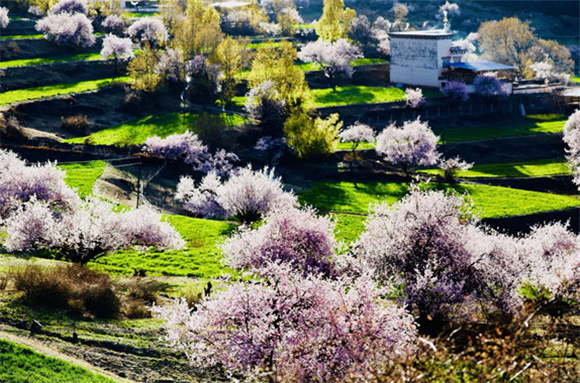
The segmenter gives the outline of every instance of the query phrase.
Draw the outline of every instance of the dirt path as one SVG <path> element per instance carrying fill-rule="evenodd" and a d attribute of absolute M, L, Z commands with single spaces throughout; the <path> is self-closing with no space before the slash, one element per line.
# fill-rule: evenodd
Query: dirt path
<path fill-rule="evenodd" d="M 27 332 L 4 324 L 0 324 L 0 338 L 17 344 L 31 348 L 37 352 L 47 356 L 56 358 L 88 370 L 97 374 L 105 376 L 119 383 L 135 383 L 135 381 L 123 378 L 97 367 L 82 360 L 63 353 L 48 346 L 42 341 L 26 335 Z"/>

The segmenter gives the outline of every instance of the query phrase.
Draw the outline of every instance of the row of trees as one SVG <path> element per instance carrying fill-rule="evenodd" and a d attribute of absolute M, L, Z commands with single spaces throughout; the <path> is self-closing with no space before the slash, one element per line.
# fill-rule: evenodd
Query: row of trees
<path fill-rule="evenodd" d="M 155 247 L 161 249 L 183 249 L 184 242 L 172 226 L 147 207 L 131 210 L 120 211 L 115 204 L 96 197 L 83 200 L 64 182 L 65 174 L 53 163 L 39 164 L 31 166 L 10 151 L 0 150 L 0 224 L 6 233 L 4 244 L 8 251 L 31 252 L 42 250 L 47 250 L 71 262 L 85 264 L 116 250 L 134 247 Z"/>

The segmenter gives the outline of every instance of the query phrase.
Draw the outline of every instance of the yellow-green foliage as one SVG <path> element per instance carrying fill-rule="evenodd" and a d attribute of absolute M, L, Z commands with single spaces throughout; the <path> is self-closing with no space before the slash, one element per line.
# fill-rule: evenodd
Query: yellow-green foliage
<path fill-rule="evenodd" d="M 289 42 L 283 40 L 278 47 L 265 46 L 258 49 L 255 57 L 252 63 L 251 71 L 248 77 L 248 87 L 252 89 L 256 87 L 265 81 L 270 80 L 274 82 L 281 99 L 285 99 L 290 110 L 304 104 L 311 98 L 310 89 L 305 79 L 304 73 L 295 63 L 297 56 L 296 48 Z"/>
<path fill-rule="evenodd" d="M 333 42 L 341 38 L 345 37 L 349 27 L 350 21 L 356 17 L 356 12 L 349 8 L 345 9 L 343 0 L 324 0 L 323 14 L 316 24 L 315 29 L 318 36 L 324 41 Z"/>
<path fill-rule="evenodd" d="M 318 117 L 314 118 L 305 112 L 300 112 L 294 114 L 288 118 L 284 125 L 284 132 L 289 144 L 294 150 L 296 154 L 299 158 L 308 158 L 317 155 L 321 155 L 333 153 L 338 144 L 338 134 L 343 123 L 339 119 L 339 114 L 331 114 L 327 119 L 322 119 Z"/>
<path fill-rule="evenodd" d="M 160 75 L 156 71 L 160 56 L 160 51 L 153 50 L 148 46 L 146 46 L 142 54 L 133 59 L 129 64 L 127 68 L 128 73 L 131 78 L 131 86 L 133 89 L 148 92 L 154 92 L 160 84 L 162 79 Z"/>

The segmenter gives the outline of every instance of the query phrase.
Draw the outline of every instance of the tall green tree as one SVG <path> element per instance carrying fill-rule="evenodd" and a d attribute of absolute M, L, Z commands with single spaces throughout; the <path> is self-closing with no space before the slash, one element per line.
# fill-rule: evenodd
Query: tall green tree
<path fill-rule="evenodd" d="M 345 38 L 351 22 L 356 17 L 356 13 L 353 9 L 345 8 L 344 0 L 324 0 L 323 14 L 316 24 L 315 30 L 320 39 L 330 42 L 333 42 L 341 38 Z"/>
<path fill-rule="evenodd" d="M 215 49 L 223 37 L 220 25 L 220 15 L 213 7 L 204 4 L 203 0 L 188 0 L 185 16 L 178 21 L 171 32 L 174 37 L 174 47 L 181 49 L 184 53 L 186 59 L 191 59 L 197 55 Z"/>
<path fill-rule="evenodd" d="M 303 107 L 311 99 L 311 94 L 310 89 L 305 79 L 304 73 L 295 63 L 297 56 L 297 51 L 290 42 L 284 41 L 277 47 L 261 47 L 257 52 L 253 60 L 250 73 L 248 77 L 248 87 L 251 89 L 255 88 L 267 80 L 273 81 L 276 89 L 281 99 L 285 100 L 288 111 Z"/>
<path fill-rule="evenodd" d="M 295 154 L 300 158 L 309 158 L 318 155 L 326 155 L 334 152 L 338 144 L 339 139 L 338 135 L 343 122 L 339 120 L 339 115 L 335 113 L 324 119 L 312 116 L 312 114 L 306 111 L 300 111 L 290 116 L 286 121 L 284 125 L 284 134 L 290 147 L 294 150 Z"/>
<path fill-rule="evenodd" d="M 250 39 L 236 39 L 230 36 L 226 36 L 220 43 L 213 52 L 212 61 L 216 64 L 220 65 L 223 76 L 221 80 L 222 88 L 222 99 L 226 106 L 229 105 L 236 93 L 236 87 L 240 80 L 239 75 L 243 68 L 248 63 L 249 54 L 246 48 Z"/>

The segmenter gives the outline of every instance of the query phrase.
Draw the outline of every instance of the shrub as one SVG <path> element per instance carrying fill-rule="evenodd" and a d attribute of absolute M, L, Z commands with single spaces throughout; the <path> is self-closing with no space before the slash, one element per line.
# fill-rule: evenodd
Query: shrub
<path fill-rule="evenodd" d="M 47 267 L 31 264 L 22 269 L 12 271 L 15 289 L 24 292 L 24 299 L 33 304 L 72 310 L 74 314 L 87 315 L 109 318 L 117 316 L 120 310 L 120 301 L 114 290 L 113 284 L 108 274 L 101 274 L 87 268 L 76 265 Z"/>
<path fill-rule="evenodd" d="M 456 181 L 457 172 L 461 170 L 461 171 L 465 171 L 470 169 L 473 165 L 473 163 L 468 163 L 464 161 L 459 157 L 455 157 L 440 161 L 439 166 L 444 172 L 444 177 L 446 181 L 452 183 Z"/>
<path fill-rule="evenodd" d="M 10 116 L 6 119 L 2 113 L 0 113 L 0 133 L 8 137 L 15 138 L 22 137 L 23 133 L 22 128 L 18 120 L 15 116 Z"/>
<path fill-rule="evenodd" d="M 475 94 L 481 98 L 486 101 L 491 101 L 504 99 L 508 95 L 503 89 L 502 82 L 495 77 L 490 76 L 480 75 L 474 80 Z"/>
<path fill-rule="evenodd" d="M 468 100 L 469 96 L 465 83 L 458 81 L 449 81 L 440 90 L 447 99 L 449 103 L 455 105 L 460 104 Z"/>
<path fill-rule="evenodd" d="M 89 121 L 86 115 L 78 114 L 79 115 L 70 116 L 65 118 L 61 115 L 61 128 L 77 132 L 81 135 L 89 135 L 93 126 L 93 123 Z"/>
<path fill-rule="evenodd" d="M 45 17 L 37 22 L 35 28 L 43 33 L 46 39 L 53 41 L 60 46 L 92 47 L 95 43 L 95 38 L 93 34 L 93 27 L 91 21 L 82 13 L 71 14 L 67 13 L 61 13 L 57 14 L 52 14 Z"/>

